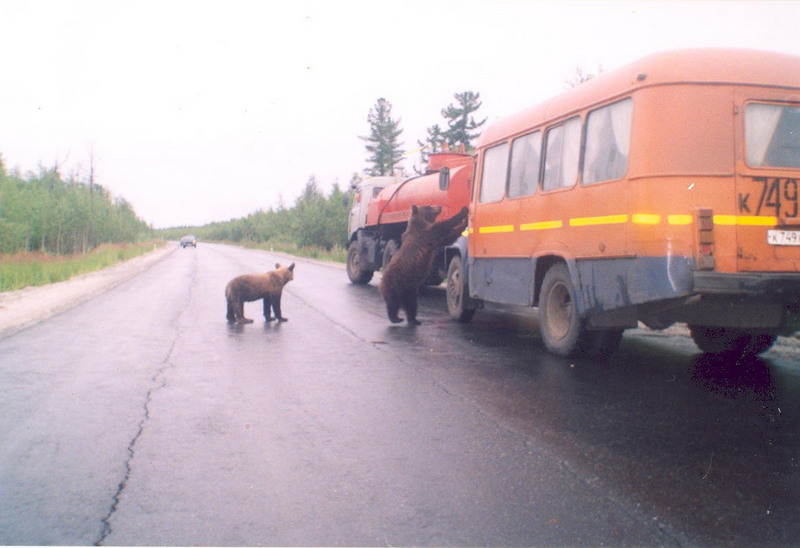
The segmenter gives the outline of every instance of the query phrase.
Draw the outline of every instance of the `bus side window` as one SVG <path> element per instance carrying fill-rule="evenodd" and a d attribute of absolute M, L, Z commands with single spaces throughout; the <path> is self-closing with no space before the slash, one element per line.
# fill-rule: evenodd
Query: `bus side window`
<path fill-rule="evenodd" d="M 537 131 L 514 140 L 512 144 L 510 174 L 508 189 L 508 196 L 511 198 L 529 195 L 533 194 L 537 186 L 541 160 L 541 149 L 542 137 L 541 132 Z"/>
<path fill-rule="evenodd" d="M 627 99 L 593 111 L 588 115 L 582 179 L 584 184 L 589 184 L 616 179 L 623 177 L 627 171 L 632 117 L 632 99 Z"/>
<path fill-rule="evenodd" d="M 573 186 L 577 179 L 581 142 L 581 120 L 579 116 L 570 119 L 563 124 L 552 128 L 547 132 L 546 143 L 545 162 L 543 182 L 543 190 L 551 190 Z"/>
<path fill-rule="evenodd" d="M 508 151 L 509 147 L 508 143 L 503 143 L 486 150 L 483 156 L 483 166 L 481 179 L 480 198 L 480 203 L 495 202 L 502 200 L 505 190 L 508 171 Z"/>

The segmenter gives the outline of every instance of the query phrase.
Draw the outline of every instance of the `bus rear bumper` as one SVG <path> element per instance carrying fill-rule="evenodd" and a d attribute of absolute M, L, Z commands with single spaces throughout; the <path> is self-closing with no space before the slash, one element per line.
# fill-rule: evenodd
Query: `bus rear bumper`
<path fill-rule="evenodd" d="M 693 289 L 695 293 L 706 294 L 721 294 L 735 296 L 762 296 L 770 298 L 783 296 L 796 299 L 800 298 L 800 273 L 742 273 L 730 274 L 711 272 L 695 272 Z"/>
<path fill-rule="evenodd" d="M 665 298 L 645 299 L 631 306 L 595 311 L 589 315 L 589 325 L 594 328 L 605 328 L 617 326 L 630 327 L 640 321 L 655 329 L 662 329 L 677 322 L 703 326 L 733 328 L 767 332 L 779 335 L 790 335 L 800 330 L 800 274 L 776 273 L 728 274 L 709 272 L 691 272 L 691 286 L 681 295 Z"/>
<path fill-rule="evenodd" d="M 701 297 L 697 307 L 690 307 L 687 322 L 701 325 L 746 328 L 762 327 L 773 333 L 780 335 L 790 335 L 800 330 L 800 274 L 792 273 L 770 273 L 730 274 L 707 272 L 694 272 L 694 292 Z"/>

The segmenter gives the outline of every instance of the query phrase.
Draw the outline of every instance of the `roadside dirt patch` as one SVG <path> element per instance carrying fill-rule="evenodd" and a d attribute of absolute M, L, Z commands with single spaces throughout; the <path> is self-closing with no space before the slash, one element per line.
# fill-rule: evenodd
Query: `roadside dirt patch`
<path fill-rule="evenodd" d="M 144 271 L 177 249 L 178 245 L 171 242 L 166 245 L 153 251 L 99 271 L 84 274 L 65 281 L 42 286 L 28 287 L 17 291 L 0 292 L 0 337 L 8 336 L 37 323 L 51 316 L 72 308 L 101 293 L 110 289 Z"/>

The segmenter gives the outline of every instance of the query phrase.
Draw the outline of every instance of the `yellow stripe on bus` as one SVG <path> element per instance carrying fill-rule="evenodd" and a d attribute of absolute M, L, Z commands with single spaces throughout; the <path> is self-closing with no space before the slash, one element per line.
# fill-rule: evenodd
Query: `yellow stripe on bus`
<path fill-rule="evenodd" d="M 661 223 L 664 216 L 657 214 L 636 213 L 631 215 L 621 214 L 602 216 L 572 218 L 568 220 L 568 226 L 575 227 L 631 223 L 643 225 L 656 225 Z M 714 215 L 713 220 L 715 225 L 730 226 L 778 226 L 779 218 L 772 216 L 748 216 L 726 215 Z M 531 231 L 564 228 L 564 222 L 560 220 L 552 220 L 519 224 L 519 231 Z M 665 216 L 667 224 L 674 225 L 691 225 L 695 220 L 693 215 L 683 214 L 670 214 Z M 479 227 L 478 232 L 482 234 L 501 233 L 508 233 L 516 231 L 514 225 L 496 225 Z"/>
<path fill-rule="evenodd" d="M 661 216 L 657 214 L 632 214 L 632 222 L 635 224 L 649 224 L 653 225 L 661 223 Z"/>
<path fill-rule="evenodd" d="M 667 216 L 667 220 L 669 224 L 674 225 L 687 225 L 692 224 L 693 220 L 693 216 L 684 214 L 673 214 Z"/>
<path fill-rule="evenodd" d="M 560 220 L 556 220 L 554 221 L 545 221 L 529 223 L 523 224 L 519 227 L 521 231 L 550 229 L 561 228 L 563 227 L 563 222 Z"/>
<path fill-rule="evenodd" d="M 714 215 L 713 220 L 714 224 L 721 225 L 737 225 L 737 216 L 733 215 Z"/>
<path fill-rule="evenodd" d="M 589 226 L 611 224 L 620 224 L 627 223 L 629 218 L 628 215 L 620 214 L 622 215 L 613 215 L 593 217 L 572 218 L 569 222 L 570 226 Z"/>
<path fill-rule="evenodd" d="M 775 226 L 779 223 L 777 217 L 767 216 L 739 216 L 738 219 L 738 225 L 755 226 Z"/>
<path fill-rule="evenodd" d="M 498 225 L 496 226 L 487 226 L 479 227 L 479 233 L 483 234 L 494 233 L 506 233 L 515 231 L 513 225 Z"/>

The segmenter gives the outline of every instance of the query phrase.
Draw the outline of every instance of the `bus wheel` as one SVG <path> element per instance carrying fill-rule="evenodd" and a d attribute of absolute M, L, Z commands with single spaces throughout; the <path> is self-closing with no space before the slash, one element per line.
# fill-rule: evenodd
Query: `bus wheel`
<path fill-rule="evenodd" d="M 770 349 L 777 339 L 776 335 L 764 332 L 754 332 L 736 328 L 690 325 L 689 327 L 692 338 L 699 348 L 706 353 L 719 354 L 756 355 L 765 352 Z"/>
<path fill-rule="evenodd" d="M 448 269 L 446 289 L 447 305 L 448 311 L 452 318 L 463 323 L 469 322 L 474 316 L 476 309 L 466 307 L 465 303 L 467 290 L 463 273 L 463 263 L 461 257 L 457 255 L 451 259 Z"/>
<path fill-rule="evenodd" d="M 347 261 L 347 271 L 348 277 L 352 283 L 363 285 L 369 283 L 373 276 L 374 272 L 370 270 L 362 270 L 361 267 L 360 252 L 358 242 L 353 241 L 348 248 Z"/>
<path fill-rule="evenodd" d="M 554 354 L 561 356 L 574 356 L 582 353 L 580 345 L 583 332 L 582 324 L 576 309 L 574 289 L 571 282 L 568 269 L 565 264 L 561 263 L 551 266 L 545 276 L 542 284 L 539 308 L 540 331 L 546 348 Z"/>

